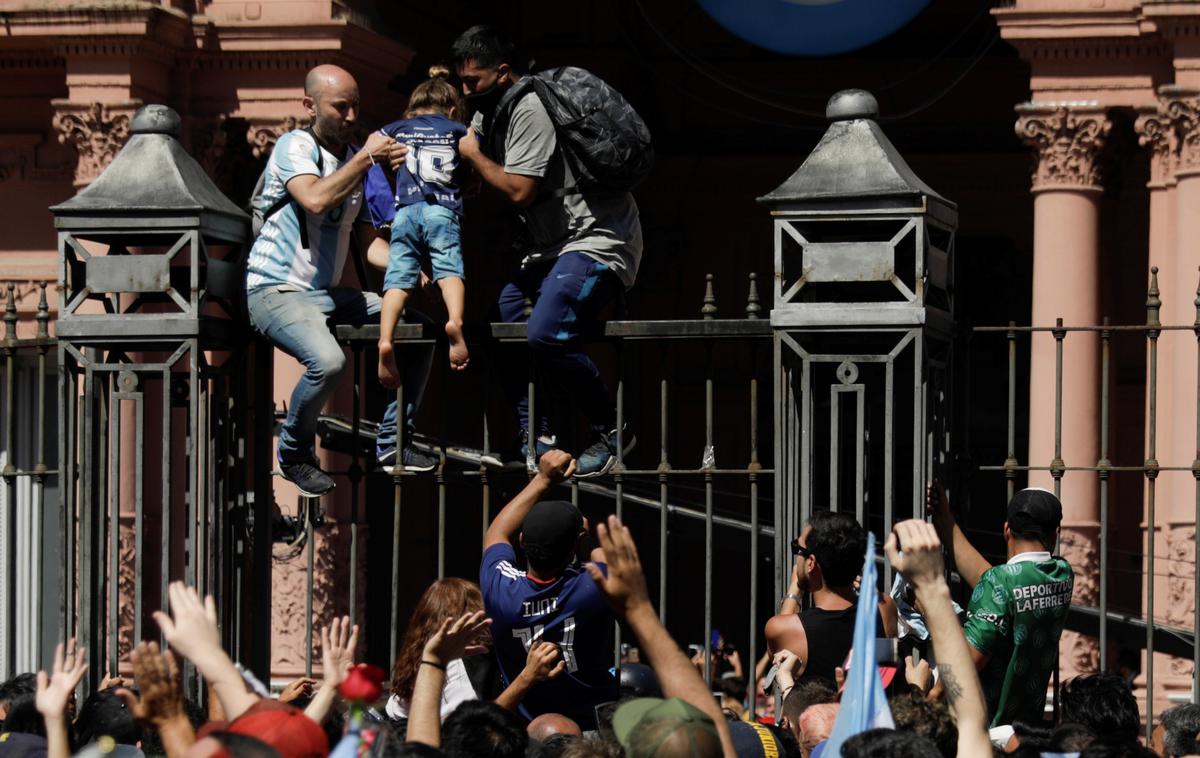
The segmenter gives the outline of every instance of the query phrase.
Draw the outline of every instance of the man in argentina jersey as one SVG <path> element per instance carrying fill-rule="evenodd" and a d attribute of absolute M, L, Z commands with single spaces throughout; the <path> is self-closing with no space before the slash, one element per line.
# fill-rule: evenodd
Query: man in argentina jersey
<path fill-rule="evenodd" d="M 1073 569 L 1066 560 L 1049 552 L 1057 544 L 1063 506 L 1053 493 L 1036 487 L 1018 491 L 1009 503 L 1004 528 L 1008 559 L 1004 565 L 992 566 L 971 545 L 957 525 L 939 485 L 930 488 L 929 504 L 944 544 L 952 544 L 958 572 L 973 589 L 964 630 L 981 682 L 992 728 L 1017 722 L 1038 723 L 1043 719 L 1047 685 L 1058 660 L 1059 641 L 1071 602 L 1073 591 Z"/>
<path fill-rule="evenodd" d="M 466 125 L 441 115 L 429 113 L 416 115 L 383 127 L 381 131 L 408 147 L 405 168 L 396 172 L 395 204 L 397 208 L 421 202 L 432 202 L 461 215 L 462 209 L 461 192 L 453 173 L 458 166 L 458 142 L 467 132 Z"/>
<path fill-rule="evenodd" d="M 542 456 L 537 475 L 497 516 L 486 533 L 480 578 L 485 610 L 492 620 L 491 633 L 500 669 L 506 684 L 512 681 L 525 666 L 528 648 L 539 639 L 557 644 L 565 667 L 563 673 L 532 688 L 518 709 L 529 720 L 545 713 L 560 713 L 573 719 L 585 730 L 596 729 L 594 706 L 617 699 L 617 680 L 611 672 L 613 657 L 613 615 L 595 583 L 574 556 L 580 539 L 587 534 L 585 522 L 575 505 L 562 501 L 538 501 L 547 490 L 573 475 L 576 462 L 564 451 L 552 450 Z M 517 568 L 514 538 L 523 547 L 529 566 L 525 572 Z M 596 549 L 590 559 L 607 573 L 602 550 Z"/>
<path fill-rule="evenodd" d="M 339 286 L 354 228 L 363 247 L 382 245 L 385 258 L 387 241 L 377 236 L 364 211 L 362 177 L 376 161 L 399 167 L 405 158 L 405 148 L 384 134 L 374 133 L 357 149 L 349 144 L 359 109 L 358 86 L 351 75 L 339 67 L 321 64 L 307 74 L 303 104 L 311 117 L 312 128 L 292 131 L 279 138 L 268 164 L 259 204 L 265 223 L 248 256 L 246 282 L 249 317 L 256 331 L 303 364 L 306 371 L 293 392 L 278 443 L 279 470 L 307 496 L 318 496 L 332 489 L 335 482 L 317 466 L 313 443 L 319 414 L 346 365 L 345 354 L 330 332 L 329 323 L 363 324 L 379 314 L 380 300 L 377 294 Z M 392 404 L 380 429 L 380 438 L 395 437 L 396 410 Z M 419 386 L 427 372 L 431 354 L 423 361 L 413 361 Z M 278 205 L 286 195 L 293 201 Z M 416 398 L 406 412 L 415 409 Z"/>

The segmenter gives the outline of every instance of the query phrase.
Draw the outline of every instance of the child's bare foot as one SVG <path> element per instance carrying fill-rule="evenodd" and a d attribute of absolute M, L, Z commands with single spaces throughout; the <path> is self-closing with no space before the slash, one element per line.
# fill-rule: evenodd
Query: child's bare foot
<path fill-rule="evenodd" d="M 449 341 L 449 358 L 451 369 L 457 371 L 462 371 L 467 368 L 469 361 L 469 352 L 463 335 L 461 323 L 449 320 L 444 327 Z"/>
<path fill-rule="evenodd" d="M 395 362 L 393 345 L 389 343 L 381 343 L 379 346 L 379 353 L 378 376 L 380 382 L 385 388 L 394 389 L 398 387 L 400 383 L 400 375 Z"/>

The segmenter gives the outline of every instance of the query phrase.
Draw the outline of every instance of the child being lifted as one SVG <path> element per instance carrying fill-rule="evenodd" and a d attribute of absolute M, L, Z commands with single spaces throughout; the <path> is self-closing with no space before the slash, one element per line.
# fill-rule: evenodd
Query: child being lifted
<path fill-rule="evenodd" d="M 409 147 L 405 166 L 397 170 L 394 188 L 395 213 L 392 223 L 381 316 L 378 375 L 382 385 L 394 389 L 401 379 L 394 358 L 393 335 L 409 294 L 419 286 L 423 266 L 428 266 L 433 281 L 439 286 L 449 316 L 445 328 L 449 343 L 449 359 L 452 370 L 465 370 L 470 356 L 462 332 L 465 292 L 460 229 L 462 202 L 459 179 L 455 175 L 459 168 L 458 142 L 468 131 L 461 121 L 464 109 L 459 91 L 448 81 L 449 68 L 434 65 L 429 71 L 430 78 L 413 89 L 403 120 L 387 125 L 381 131 Z"/>

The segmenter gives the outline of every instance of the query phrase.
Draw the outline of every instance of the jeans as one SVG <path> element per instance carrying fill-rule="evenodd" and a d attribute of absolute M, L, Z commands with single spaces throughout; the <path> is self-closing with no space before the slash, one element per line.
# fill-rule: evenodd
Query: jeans
<path fill-rule="evenodd" d="M 582 332 L 596 321 L 599 311 L 613 298 L 622 284 L 608 266 L 581 253 L 568 252 L 551 261 L 522 268 L 501 291 L 498 304 L 501 320 L 505 322 L 524 322 L 525 297 L 533 301 L 533 309 L 527 324 L 528 347 L 536 364 L 553 384 L 573 396 L 593 428 L 612 429 L 615 425 L 615 408 L 595 365 L 582 349 Z M 498 362 L 507 395 L 514 401 L 521 428 L 528 429 L 528 360 L 505 360 Z M 539 412 L 537 434 L 550 433 L 550 426 L 546 416 Z"/>
<path fill-rule="evenodd" d="M 315 436 L 319 415 L 346 368 L 346 355 L 330 331 L 330 326 L 345 324 L 359 326 L 378 319 L 381 301 L 377 294 L 349 288 L 309 291 L 281 291 L 273 286 L 248 292 L 249 317 L 255 330 L 304 366 L 305 372 L 292 393 L 287 416 L 279 435 L 278 447 L 280 460 L 307 460 L 313 457 Z M 411 430 L 432 363 L 432 345 L 414 348 L 414 359 L 404 362 L 405 410 L 406 429 Z M 388 405 L 379 427 L 377 444 L 381 447 L 395 446 L 397 418 L 395 400 Z M 424 320 L 423 316 L 412 311 L 414 320 Z"/>
<path fill-rule="evenodd" d="M 413 289 L 418 286 L 422 263 L 428 263 L 433 282 L 449 277 L 464 278 L 459 215 L 443 206 L 420 203 L 400 208 L 393 219 L 387 269 L 384 281 L 384 289 Z"/>

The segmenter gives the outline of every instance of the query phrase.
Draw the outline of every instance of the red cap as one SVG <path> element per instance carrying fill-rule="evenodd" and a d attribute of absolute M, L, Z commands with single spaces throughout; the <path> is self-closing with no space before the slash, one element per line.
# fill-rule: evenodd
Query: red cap
<path fill-rule="evenodd" d="M 325 758 L 329 752 L 328 740 L 322 728 L 299 709 L 273 699 L 263 698 L 228 725 L 225 731 L 254 737 L 272 746 L 285 758 Z"/>

